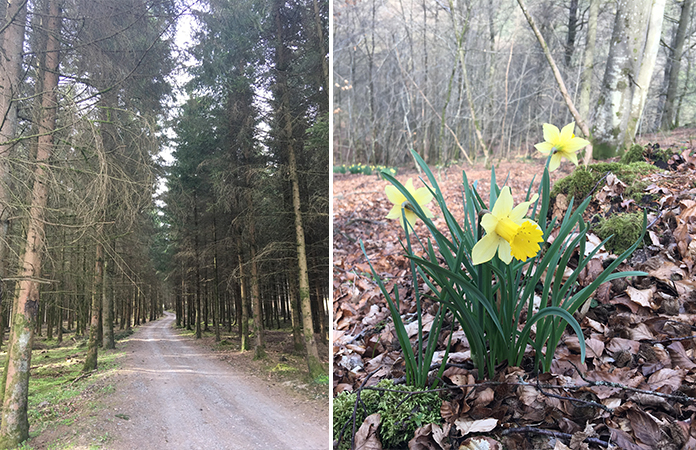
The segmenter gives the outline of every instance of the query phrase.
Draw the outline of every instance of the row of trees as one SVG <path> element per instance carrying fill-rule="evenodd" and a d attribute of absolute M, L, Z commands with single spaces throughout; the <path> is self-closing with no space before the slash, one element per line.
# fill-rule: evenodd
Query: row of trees
<path fill-rule="evenodd" d="M 315 335 L 328 338 L 328 132 L 328 3 L 315 0 L 271 1 L 244 0 L 199 2 L 196 17 L 200 26 L 189 55 L 196 59 L 186 91 L 188 99 L 173 120 L 175 163 L 166 169 L 156 161 L 163 144 L 161 128 L 172 91 L 168 79 L 178 63 L 172 55 L 173 24 L 190 7 L 173 0 L 22 0 L 0 3 L 0 300 L 0 344 L 8 326 L 7 359 L 0 388 L 1 405 L 0 448 L 13 448 L 28 437 L 27 400 L 32 344 L 37 332 L 62 340 L 64 331 L 90 336 L 83 371 L 96 370 L 99 345 L 113 349 L 115 327 L 125 328 L 157 317 L 166 303 L 176 310 L 178 324 L 194 329 L 198 338 L 207 328 L 238 327 L 244 349 L 253 348 L 257 357 L 264 355 L 264 329 L 291 321 L 296 350 L 304 351 L 312 378 L 328 373 L 319 357 Z M 153 199 L 158 181 L 164 175 L 167 188 L 158 207 Z"/>
<path fill-rule="evenodd" d="M 0 296 L 2 303 L 1 331 L 10 325 L 6 361 L 0 393 L 3 398 L 0 448 L 13 448 L 28 437 L 27 400 L 32 343 L 45 322 L 47 335 L 62 340 L 64 330 L 89 335 L 88 352 L 83 371 L 97 368 L 97 345 L 114 348 L 114 326 L 125 328 L 160 315 L 164 290 L 153 258 L 161 229 L 152 197 L 158 170 L 155 160 L 161 145 L 157 123 L 171 89 L 165 79 L 173 67 L 169 40 L 178 11 L 174 0 L 22 0 L 0 3 Z"/>
<path fill-rule="evenodd" d="M 610 2 L 595 0 L 546 0 L 494 2 L 490 0 L 443 1 L 407 0 L 380 2 L 375 0 L 335 1 L 334 88 L 334 158 L 336 163 L 365 162 L 387 164 L 403 163 L 412 147 L 434 165 L 484 155 L 485 159 L 508 157 L 516 152 L 529 153 L 540 138 L 541 123 L 550 122 L 561 126 L 575 119 L 579 134 L 590 134 L 596 157 L 612 156 L 630 143 L 638 132 L 663 131 L 693 120 L 696 100 L 692 69 L 696 60 L 693 0 L 618 0 Z"/>
<path fill-rule="evenodd" d="M 315 334 L 328 339 L 328 258 L 329 254 L 328 213 L 328 41 L 328 3 L 311 0 L 236 1 L 210 0 L 204 9 L 195 13 L 199 27 L 190 53 L 195 61 L 186 91 L 188 97 L 175 120 L 174 163 L 168 170 L 164 212 L 169 257 L 168 276 L 174 289 L 177 324 L 194 329 L 197 337 L 212 327 L 219 341 L 221 327 L 237 325 L 243 350 L 252 349 L 258 359 L 265 355 L 264 330 L 288 320 L 292 323 L 295 350 L 305 352 L 311 378 L 328 374 L 320 360 Z"/>

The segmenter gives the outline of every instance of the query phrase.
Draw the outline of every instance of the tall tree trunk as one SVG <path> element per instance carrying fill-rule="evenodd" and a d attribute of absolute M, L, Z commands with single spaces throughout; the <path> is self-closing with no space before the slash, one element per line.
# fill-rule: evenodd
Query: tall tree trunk
<path fill-rule="evenodd" d="M 618 0 L 616 17 L 614 24 L 608 58 L 598 104 L 597 114 L 593 129 L 594 157 L 600 159 L 609 158 L 622 152 L 627 144 L 626 138 L 629 118 L 631 114 L 632 97 L 635 84 L 639 74 L 652 0 Z"/>
<path fill-rule="evenodd" d="M 95 262 L 94 283 L 91 300 L 91 317 L 89 329 L 88 347 L 82 371 L 86 373 L 97 369 L 98 350 L 98 330 L 100 317 L 103 301 L 104 277 L 104 249 L 102 243 L 98 241 L 96 242 Z M 97 234 L 98 238 L 102 236 L 101 225 Z"/>
<path fill-rule="evenodd" d="M 248 321 L 249 313 L 246 299 L 247 295 L 245 283 L 243 256 L 243 250 L 241 238 L 238 235 L 237 240 L 238 261 L 239 267 L 240 300 L 241 310 L 239 329 L 240 331 L 241 351 L 247 351 L 250 347 L 248 340 Z"/>
<path fill-rule="evenodd" d="M 288 154 L 288 168 L 292 189 L 292 198 L 296 239 L 296 244 L 299 272 L 299 298 L 301 310 L 306 357 L 310 377 L 314 379 L 327 374 L 328 370 L 322 364 L 318 354 L 318 349 L 313 330 L 308 270 L 306 248 L 300 198 L 299 183 L 293 132 L 293 124 L 291 112 L 287 70 L 289 66 L 287 60 L 287 48 L 285 47 L 284 32 L 280 9 L 282 4 L 281 0 L 276 0 L 275 5 L 276 38 L 277 42 L 276 49 L 277 91 L 279 95 L 281 116 L 283 123 L 283 132 Z"/>
<path fill-rule="evenodd" d="M 691 11 L 693 0 L 684 0 L 676 35 L 673 43 L 671 56 L 668 61 L 668 74 L 669 74 L 667 91 L 664 106 L 662 113 L 661 126 L 661 130 L 668 130 L 674 127 L 676 123 L 676 112 L 675 103 L 677 96 L 679 81 L 679 75 L 684 45 L 686 39 L 688 26 L 691 20 L 690 10 Z"/>
<path fill-rule="evenodd" d="M 200 258 L 198 244 L 198 212 L 197 205 L 198 203 L 196 191 L 194 189 L 194 247 L 196 287 L 196 296 L 195 331 L 196 340 L 202 338 L 201 321 L 202 312 L 201 309 L 200 275 Z"/>
<path fill-rule="evenodd" d="M 255 230 L 254 217 L 249 217 L 249 243 L 251 258 L 251 270 L 250 285 L 253 314 L 253 332 L 255 341 L 254 344 L 254 359 L 260 359 L 265 357 L 265 341 L 264 328 L 262 314 L 261 299 L 259 281 L 258 266 L 256 258 L 255 239 Z"/>
<path fill-rule="evenodd" d="M 298 278 L 297 274 L 293 272 L 288 274 L 289 283 L 288 290 L 291 312 L 291 317 L 293 332 L 294 351 L 299 354 L 303 353 L 305 350 L 303 341 L 301 337 L 302 335 L 299 298 L 298 291 Z"/>
<path fill-rule="evenodd" d="M 322 86 L 326 95 L 329 96 L 329 63 L 325 38 L 320 13 L 318 0 L 312 0 L 313 5 L 314 21 L 318 37 L 318 47 L 321 53 L 322 69 Z M 328 107 L 328 102 L 321 102 L 320 105 L 326 104 Z"/>
<path fill-rule="evenodd" d="M 590 97 L 592 90 L 592 78 L 594 66 L 594 57 L 597 29 L 597 22 L 599 10 L 599 0 L 590 0 L 589 14 L 587 28 L 587 37 L 585 45 L 583 60 L 583 69 L 581 74 L 580 87 L 578 106 L 579 115 L 589 124 L 589 115 Z M 585 165 L 589 164 L 592 156 L 591 152 L 586 151 L 584 161 Z"/>
<path fill-rule="evenodd" d="M 218 252 L 217 228 L 216 223 L 216 211 L 214 208 L 213 213 L 213 251 L 214 287 L 213 291 L 214 299 L 214 311 L 213 313 L 214 321 L 215 342 L 219 342 L 221 339 L 220 328 L 222 307 L 220 299 L 219 290 Z"/>
<path fill-rule="evenodd" d="M 0 428 L 0 447 L 15 447 L 29 437 L 29 426 L 27 414 L 29 373 L 33 340 L 33 331 L 37 318 L 39 295 L 37 280 L 40 276 L 44 249 L 44 211 L 48 200 L 47 163 L 53 150 L 53 145 L 57 111 L 57 97 L 59 54 L 59 37 L 61 27 L 60 8 L 57 0 L 50 0 L 49 7 L 50 15 L 47 22 L 46 60 L 43 75 L 42 116 L 41 120 L 27 233 L 20 277 L 15 296 L 15 310 L 9 340 L 6 372 L 6 379 Z"/>
<path fill-rule="evenodd" d="M 9 248 L 7 239 L 10 222 L 10 208 L 11 198 L 9 190 L 9 158 L 13 145 L 12 141 L 15 137 L 17 125 L 17 115 L 16 98 L 19 92 L 19 86 L 21 79 L 22 50 L 24 39 L 27 9 L 25 0 L 18 0 L 8 3 L 2 0 L 6 9 L 0 9 L 5 14 L 0 14 L 0 56 L 0 318 L 5 316 L 2 312 L 3 300 L 6 296 L 6 290 L 5 279 L 8 273 Z M 0 320 L 0 346 L 4 332 L 3 320 Z"/>
<path fill-rule="evenodd" d="M 566 67 L 570 67 L 575 47 L 575 41 L 577 29 L 577 20 L 578 0 L 571 0 L 569 8 L 568 29 L 565 52 L 565 63 Z"/>
<path fill-rule="evenodd" d="M 113 284 L 109 275 L 109 266 L 108 261 L 104 261 L 103 284 L 103 303 L 102 307 L 103 329 L 103 349 L 115 349 L 114 330 L 114 313 L 113 290 Z"/>
<path fill-rule="evenodd" d="M 636 80 L 632 85 L 633 90 L 629 120 L 627 125 L 625 141 L 627 144 L 633 142 L 637 133 L 639 127 L 653 74 L 659 48 L 666 0 L 653 0 L 652 7 L 650 12 L 645 41 L 642 52 L 642 59 Z"/>

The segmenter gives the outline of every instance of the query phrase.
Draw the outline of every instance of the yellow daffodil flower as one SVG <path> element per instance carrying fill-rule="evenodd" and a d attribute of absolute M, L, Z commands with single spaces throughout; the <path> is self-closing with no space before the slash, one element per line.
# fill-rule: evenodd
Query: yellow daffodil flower
<path fill-rule="evenodd" d="M 540 244 L 543 240 L 543 232 L 537 223 L 524 217 L 530 205 L 537 199 L 538 195 L 534 195 L 531 201 L 521 203 L 513 209 L 513 201 L 510 189 L 507 185 L 502 190 L 490 213 L 485 213 L 481 220 L 481 225 L 487 234 L 477 242 L 472 250 L 472 261 L 474 265 L 484 263 L 492 259 L 497 252 L 500 259 L 507 264 L 511 263 L 513 256 L 521 261 L 534 256 L 540 251 Z"/>
<path fill-rule="evenodd" d="M 535 144 L 535 148 L 542 153 L 547 155 L 551 153 L 551 159 L 549 165 L 549 172 L 557 169 L 560 165 L 561 158 L 564 157 L 578 166 L 578 161 L 576 153 L 591 143 L 583 138 L 576 137 L 573 132 L 576 124 L 572 122 L 559 130 L 556 126 L 549 124 L 543 124 L 543 133 L 545 142 Z"/>
<path fill-rule="evenodd" d="M 412 230 L 417 217 L 411 208 L 410 204 L 404 195 L 393 185 L 389 185 L 384 189 L 388 198 L 394 205 L 386 217 L 392 219 L 399 219 L 401 225 L 405 230 L 404 215 Z M 427 217 L 433 217 L 432 213 L 425 205 L 433 199 L 431 192 L 425 187 L 415 189 L 411 178 L 409 178 L 404 186 L 413 197 Z M 404 213 L 402 216 L 402 207 L 403 206 Z"/>

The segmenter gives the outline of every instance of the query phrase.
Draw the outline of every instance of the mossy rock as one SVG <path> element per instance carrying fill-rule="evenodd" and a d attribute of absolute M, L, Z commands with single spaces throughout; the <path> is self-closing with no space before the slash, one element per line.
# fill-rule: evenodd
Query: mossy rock
<path fill-rule="evenodd" d="M 356 431 L 367 416 L 379 412 L 381 416 L 381 423 L 379 429 L 379 435 L 384 448 L 396 448 L 405 447 L 407 443 L 414 435 L 416 429 L 428 423 L 438 423 L 442 421 L 440 411 L 442 401 L 437 392 L 426 392 L 412 395 L 404 392 L 393 392 L 389 390 L 414 392 L 422 389 L 406 385 L 394 385 L 391 380 L 382 380 L 375 386 L 388 391 L 380 391 L 365 389 L 361 391 L 360 400 L 356 412 Z M 336 441 L 343 430 L 343 437 L 339 449 L 344 450 L 350 448 L 352 425 L 351 421 L 356 402 L 357 394 L 344 392 L 333 398 L 333 436 Z"/>
<path fill-rule="evenodd" d="M 643 217 L 643 213 L 625 213 L 614 215 L 607 219 L 602 219 L 594 229 L 594 231 L 600 239 L 604 240 L 612 236 L 605 245 L 605 248 L 612 253 L 619 255 L 632 246 L 642 233 Z"/>
<path fill-rule="evenodd" d="M 574 197 L 576 205 L 582 201 L 595 187 L 600 180 L 609 172 L 615 175 L 628 186 L 625 195 L 631 198 L 638 192 L 642 193 L 642 189 L 646 186 L 640 184 L 640 179 L 646 175 L 659 169 L 643 161 L 638 161 L 628 164 L 618 163 L 602 163 L 590 164 L 587 168 L 581 167 L 577 169 L 570 175 L 556 182 L 551 192 L 551 198 L 554 199 L 559 194 L 563 194 L 569 198 Z"/>

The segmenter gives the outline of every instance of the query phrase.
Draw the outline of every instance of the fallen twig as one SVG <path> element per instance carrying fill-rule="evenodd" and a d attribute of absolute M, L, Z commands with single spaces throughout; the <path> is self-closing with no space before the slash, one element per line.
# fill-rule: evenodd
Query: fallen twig
<path fill-rule="evenodd" d="M 572 439 L 573 435 L 566 433 L 526 426 L 522 427 L 510 428 L 503 431 L 501 435 L 506 435 L 516 433 L 532 433 L 544 435 L 568 440 Z M 583 441 L 592 444 L 599 445 L 605 447 L 609 447 L 609 442 L 602 440 L 598 438 L 587 437 Z"/>
<path fill-rule="evenodd" d="M 82 374 L 77 377 L 71 382 L 71 386 L 81 379 L 86 378 L 90 376 L 97 371 L 95 368 L 94 370 Z"/>

